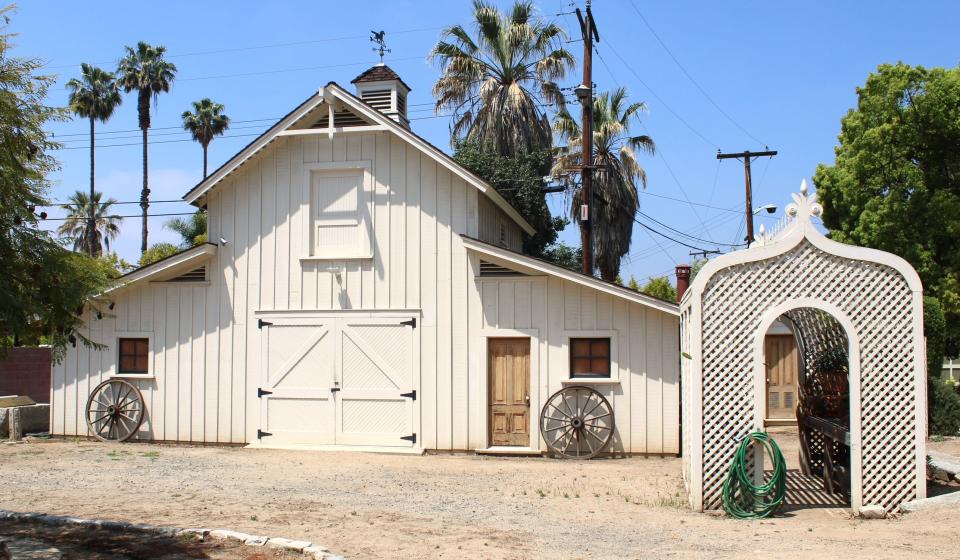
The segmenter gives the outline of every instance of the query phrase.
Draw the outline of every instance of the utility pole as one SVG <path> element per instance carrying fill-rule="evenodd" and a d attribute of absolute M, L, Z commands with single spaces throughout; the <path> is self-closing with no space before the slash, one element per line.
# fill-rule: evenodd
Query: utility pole
<path fill-rule="evenodd" d="M 581 159 L 582 201 L 580 218 L 582 255 L 582 273 L 593 276 L 592 226 L 593 216 L 591 207 L 592 199 L 592 180 L 593 160 L 592 147 L 593 93 L 592 70 L 592 53 L 594 40 L 599 43 L 599 38 L 592 15 L 590 0 L 586 0 L 585 16 L 578 7 L 575 11 L 580 24 L 583 42 L 583 82 L 575 90 L 576 95 L 582 106 L 581 128 L 582 132 L 581 147 Z"/>
<path fill-rule="evenodd" d="M 760 157 L 774 157 L 779 152 L 769 150 L 758 152 L 751 152 L 748 150 L 738 153 L 721 153 L 718 149 L 717 160 L 728 159 L 742 159 L 745 171 L 745 206 L 747 234 L 745 240 L 748 247 L 754 242 L 753 214 L 752 201 L 752 191 L 751 160 Z"/>

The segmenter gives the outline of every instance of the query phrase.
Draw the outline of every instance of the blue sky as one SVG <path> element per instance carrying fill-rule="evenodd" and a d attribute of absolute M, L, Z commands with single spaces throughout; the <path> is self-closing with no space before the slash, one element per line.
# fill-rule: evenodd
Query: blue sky
<path fill-rule="evenodd" d="M 641 198 L 643 212 L 673 228 L 707 240 L 730 244 L 743 240 L 743 167 L 733 159 L 720 163 L 714 158 L 718 148 L 728 151 L 778 149 L 779 156 L 754 163 L 754 204 L 778 204 L 778 214 L 758 218 L 758 223 L 773 224 L 802 179 L 811 177 L 818 162 L 832 162 L 841 117 L 856 103 L 855 89 L 878 64 L 898 61 L 929 66 L 955 66 L 960 60 L 960 46 L 954 38 L 960 3 L 928 2 L 907 6 L 900 2 L 813 2 L 782 4 L 749 1 L 735 5 L 718 2 L 640 2 L 595 0 L 594 11 L 601 37 L 593 69 L 599 90 L 625 85 L 634 100 L 645 101 L 650 109 L 637 129 L 653 136 L 659 153 L 641 158 L 649 183 Z M 439 72 L 425 58 L 445 25 L 469 22 L 469 1 L 426 2 L 372 0 L 361 4 L 342 2 L 222 2 L 104 3 L 94 10 L 75 2 L 34 2 L 21 5 L 9 29 L 17 34 L 15 55 L 41 57 L 59 78 L 49 102 L 66 105 L 65 81 L 78 74 L 81 61 L 113 69 L 124 47 L 140 40 L 165 45 L 180 71 L 171 93 L 162 95 L 153 117 L 150 174 L 153 200 L 178 200 L 202 175 L 201 148 L 180 130 L 180 114 L 193 101 L 207 96 L 224 104 L 235 125 L 211 145 L 210 163 L 213 170 L 318 87 L 332 80 L 344 85 L 377 60 L 367 38 L 370 30 L 386 30 L 391 52 L 386 60 L 413 89 L 409 99 L 413 129 L 438 146 L 448 147 L 448 119 L 432 116 L 430 89 Z M 110 123 L 98 127 L 97 188 L 123 202 L 139 197 L 141 165 L 134 96 L 128 96 Z M 54 175 L 53 200 L 64 200 L 74 189 L 88 189 L 87 122 L 80 120 L 50 126 L 67 148 L 57 153 L 63 169 Z M 636 227 L 630 257 L 623 262 L 624 278 L 670 274 L 675 264 L 690 261 L 690 249 Z M 114 248 L 131 262 L 139 256 L 139 218 L 128 218 Z M 542 12 L 575 33 L 575 16 L 555 14 L 571 11 L 569 0 L 543 0 L 536 3 Z M 167 217 L 151 219 L 151 243 L 176 239 L 161 226 Z M 191 208 L 181 202 L 152 205 L 155 213 L 187 212 Z M 563 194 L 549 196 L 554 213 L 567 210 Z M 571 226 L 562 238 L 578 244 L 578 235 Z M 138 206 L 125 204 L 123 214 L 137 214 Z M 578 83 L 579 68 L 562 85 Z M 580 59 L 581 43 L 567 45 Z M 725 247 L 692 241 L 702 248 Z"/>

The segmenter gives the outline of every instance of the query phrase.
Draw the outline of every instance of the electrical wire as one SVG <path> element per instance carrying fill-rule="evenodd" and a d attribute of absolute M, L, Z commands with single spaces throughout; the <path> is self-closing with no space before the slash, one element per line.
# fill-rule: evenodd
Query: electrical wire
<path fill-rule="evenodd" d="M 673 232 L 693 240 L 713 245 L 718 245 L 734 247 L 741 246 L 745 246 L 745 244 L 729 244 L 701 238 L 691 235 L 676 229 L 654 218 L 643 212 L 638 210 L 638 214 Z"/>
<path fill-rule="evenodd" d="M 719 146 L 710 140 L 702 133 L 685 120 L 664 101 L 640 76 L 627 62 L 618 52 L 608 39 L 606 44 L 614 54 L 634 77 L 641 84 L 657 99 L 664 108 L 692 132 L 707 144 L 716 149 L 719 149 Z"/>
<path fill-rule="evenodd" d="M 656 40 L 682 72 L 689 80 L 712 105 L 728 120 L 733 124 L 742 132 L 759 144 L 766 145 L 762 141 L 748 131 L 727 113 L 707 92 L 693 77 L 681 63 L 660 37 L 635 4 L 633 0 L 628 1 L 641 20 Z"/>
<path fill-rule="evenodd" d="M 41 221 L 66 221 L 73 220 L 82 221 L 88 219 L 85 215 L 84 217 L 70 217 L 54 218 L 50 217 L 44 218 L 36 218 Z M 196 212 L 186 212 L 182 213 L 162 213 L 148 214 L 148 218 L 153 217 L 180 216 L 192 215 Z M 137 214 L 133 215 L 114 215 L 106 216 L 104 217 L 110 219 L 123 218 L 142 218 L 143 214 Z"/>
<path fill-rule="evenodd" d="M 175 53 L 167 54 L 166 58 L 178 58 L 194 56 L 201 56 L 226 53 L 289 47 L 340 41 L 367 39 L 368 35 L 355 35 L 351 36 L 332 37 L 290 42 L 220 49 L 205 51 L 199 51 L 184 53 Z M 397 35 L 440 30 L 445 27 L 426 27 L 386 32 L 390 35 Z M 49 69 L 72 68 L 78 68 L 80 63 L 67 65 L 49 66 L 45 67 Z M 93 64 L 113 64 L 117 61 L 102 61 Z"/>

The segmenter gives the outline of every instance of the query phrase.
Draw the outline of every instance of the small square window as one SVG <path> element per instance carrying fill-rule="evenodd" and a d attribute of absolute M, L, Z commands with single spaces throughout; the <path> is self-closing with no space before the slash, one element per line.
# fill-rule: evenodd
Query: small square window
<path fill-rule="evenodd" d="M 148 362 L 149 358 L 149 339 L 145 338 L 119 338 L 119 362 L 118 373 L 123 374 L 149 374 Z"/>
<path fill-rule="evenodd" d="M 570 372 L 571 378 L 611 378 L 610 338 L 570 338 Z"/>

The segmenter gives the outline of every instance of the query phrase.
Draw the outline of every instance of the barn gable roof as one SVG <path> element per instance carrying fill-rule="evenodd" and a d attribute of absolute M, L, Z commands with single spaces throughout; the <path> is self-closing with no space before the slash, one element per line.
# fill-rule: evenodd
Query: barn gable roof
<path fill-rule="evenodd" d="M 187 202 L 199 206 L 203 197 L 224 179 L 305 116 L 323 103 L 332 102 L 342 105 L 369 121 L 375 123 L 376 130 L 385 130 L 395 134 L 427 155 L 485 195 L 531 236 L 537 231 L 492 186 L 461 166 L 448 155 L 418 135 L 393 120 L 343 88 L 335 82 L 330 82 L 308 98 L 186 193 L 183 198 Z"/>
<path fill-rule="evenodd" d="M 528 271 L 558 277 L 614 296 L 641 304 L 675 316 L 679 316 L 679 307 L 676 303 L 663 300 L 578 272 L 564 268 L 552 263 L 501 247 L 495 246 L 471 237 L 461 234 L 465 247 L 483 255 L 489 259 L 518 266 Z"/>

